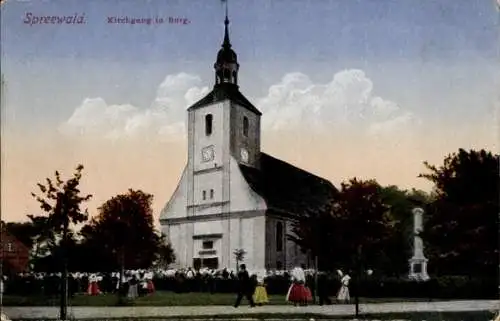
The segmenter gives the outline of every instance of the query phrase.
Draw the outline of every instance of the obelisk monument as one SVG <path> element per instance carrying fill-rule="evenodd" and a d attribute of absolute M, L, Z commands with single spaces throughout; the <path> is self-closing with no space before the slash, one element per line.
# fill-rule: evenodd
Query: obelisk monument
<path fill-rule="evenodd" d="M 423 230 L 423 219 L 424 209 L 416 207 L 412 211 L 414 220 L 413 237 L 413 255 L 409 262 L 410 266 L 410 270 L 409 277 L 411 280 L 424 281 L 428 280 L 429 278 L 427 271 L 427 267 L 428 259 L 424 255 L 424 249 L 423 242 L 421 238 L 420 234 Z"/>

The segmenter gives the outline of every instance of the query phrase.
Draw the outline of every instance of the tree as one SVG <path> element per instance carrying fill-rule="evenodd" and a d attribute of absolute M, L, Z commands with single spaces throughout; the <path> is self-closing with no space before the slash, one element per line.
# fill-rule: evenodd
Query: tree
<path fill-rule="evenodd" d="M 337 221 L 334 216 L 333 207 L 333 202 L 331 202 L 322 207 L 312 208 L 301 215 L 292 223 L 292 233 L 288 234 L 287 238 L 297 244 L 303 252 L 307 252 L 313 257 L 318 257 L 318 268 L 322 270 L 333 270 L 335 262 L 331 261 L 332 255 L 338 254 L 336 252 L 337 229 L 340 227 L 336 223 Z"/>
<path fill-rule="evenodd" d="M 341 243 L 337 250 L 343 257 L 351 259 L 347 262 L 352 268 L 358 265 L 373 268 L 381 267 L 383 260 L 387 258 L 384 247 L 390 236 L 390 221 L 389 208 L 383 201 L 381 193 L 382 189 L 380 185 L 374 180 L 370 180 L 364 181 L 353 178 L 347 183 L 342 183 L 339 202 L 334 209 L 336 219 L 339 229 L 337 237 Z"/>
<path fill-rule="evenodd" d="M 382 188 L 374 180 L 362 181 L 355 178 L 346 183 L 342 183 L 341 189 L 336 195 L 332 195 L 331 201 L 302 215 L 293 226 L 293 234 L 287 236 L 305 251 L 309 251 L 314 256 L 318 256 L 319 268 L 331 270 L 341 266 L 349 268 L 353 268 L 360 264 L 370 265 L 371 269 L 379 265 L 385 255 L 383 248 L 390 235 L 390 217 L 388 213 L 388 207 L 384 203 L 381 196 Z M 360 249 L 363 255 L 358 254 Z"/>
<path fill-rule="evenodd" d="M 233 253 L 234 257 L 235 255 L 236 265 L 237 265 L 236 268 L 238 272 L 239 270 L 240 261 L 241 262 L 243 261 L 246 254 L 246 251 L 243 249 L 235 249 Z"/>
<path fill-rule="evenodd" d="M 160 239 L 160 244 L 157 252 L 157 256 L 156 261 L 157 265 L 163 268 L 167 267 L 171 264 L 175 262 L 176 257 L 173 249 L 170 243 L 166 241 L 166 236 L 163 234 L 161 234 Z"/>
<path fill-rule="evenodd" d="M 80 196 L 81 193 L 79 189 L 80 181 L 82 177 L 83 165 L 78 165 L 72 178 L 66 181 L 62 180 L 58 171 L 55 172 L 55 182 L 47 177 L 46 184 L 37 183 L 41 196 L 32 192 L 32 195 L 39 203 L 41 208 L 48 216 L 48 226 L 55 233 L 60 236 L 63 251 L 62 256 L 63 260 L 62 269 L 63 274 L 62 281 L 61 312 L 60 319 L 66 319 L 67 293 L 67 253 L 66 248 L 71 224 L 77 224 L 86 221 L 88 215 L 87 210 L 82 211 L 80 207 L 82 203 L 89 200 L 92 196 L 88 195 Z"/>
<path fill-rule="evenodd" d="M 418 175 L 433 182 L 436 197 L 427 209 L 428 214 L 423 236 L 428 246 L 428 252 L 431 262 L 430 269 L 434 268 L 434 272 L 439 274 L 486 275 L 495 276 L 498 271 L 498 246 L 499 180 L 499 156 L 483 150 L 478 151 L 459 149 L 458 153 L 448 155 L 441 166 L 437 167 L 426 162 L 424 164 L 429 173 Z"/>
<path fill-rule="evenodd" d="M 100 266 L 104 270 L 114 270 L 119 267 L 123 269 L 131 269 L 148 268 L 161 257 L 163 261 L 171 262 L 175 258 L 164 256 L 174 252 L 165 247 L 165 238 L 155 231 L 153 220 L 153 211 L 151 207 L 153 196 L 142 191 L 129 189 L 127 193 L 118 195 L 105 202 L 98 210 L 99 214 L 90 221 L 81 231 L 87 246 L 100 250 L 100 256 L 110 256 L 111 261 L 106 262 L 106 266 Z"/>

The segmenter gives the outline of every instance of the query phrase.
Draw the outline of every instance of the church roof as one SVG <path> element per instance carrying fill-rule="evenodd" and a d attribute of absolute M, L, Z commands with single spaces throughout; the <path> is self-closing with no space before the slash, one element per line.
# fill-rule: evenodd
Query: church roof
<path fill-rule="evenodd" d="M 225 83 L 214 86 L 213 90 L 204 97 L 194 104 L 188 108 L 188 111 L 200 108 L 214 103 L 223 101 L 228 99 L 237 104 L 249 110 L 258 115 L 262 115 L 262 113 L 240 92 L 238 86 L 233 84 Z"/>
<path fill-rule="evenodd" d="M 262 152 L 260 159 L 260 169 L 255 168 L 240 164 L 240 168 L 246 181 L 248 182 L 251 188 L 265 200 L 269 209 L 277 212 L 294 216 L 303 214 L 312 208 L 324 206 L 338 191 L 331 182 Z"/>

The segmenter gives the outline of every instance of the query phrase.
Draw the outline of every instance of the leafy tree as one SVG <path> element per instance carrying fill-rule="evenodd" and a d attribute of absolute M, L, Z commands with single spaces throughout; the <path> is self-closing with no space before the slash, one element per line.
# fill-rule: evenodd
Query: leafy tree
<path fill-rule="evenodd" d="M 160 244 L 157 253 L 157 257 L 156 261 L 157 265 L 163 268 L 167 267 L 171 264 L 175 262 L 176 257 L 174 251 L 169 242 L 168 243 L 165 234 L 161 234 L 160 239 Z"/>
<path fill-rule="evenodd" d="M 297 244 L 304 253 L 308 253 L 313 257 L 318 257 L 318 268 L 322 270 L 330 270 L 334 268 L 334 263 L 331 258 L 336 254 L 336 247 L 338 238 L 337 229 L 339 228 L 334 217 L 333 206 L 333 201 L 322 207 L 312 208 L 301 215 L 292 223 L 292 233 L 288 234 L 287 238 Z"/>
<path fill-rule="evenodd" d="M 88 214 L 87 210 L 82 211 L 80 207 L 82 203 L 90 199 L 92 195 L 81 196 L 79 188 L 80 181 L 82 177 L 83 165 L 78 165 L 72 178 L 66 181 L 62 180 L 58 171 L 55 172 L 55 182 L 47 177 L 46 184 L 37 183 L 37 185 L 41 192 L 41 196 L 32 192 L 32 195 L 39 203 L 41 208 L 48 216 L 47 221 L 48 227 L 58 235 L 62 237 L 68 232 L 71 225 L 81 223 L 87 220 Z M 37 221 L 33 217 L 32 221 Z"/>
<path fill-rule="evenodd" d="M 241 262 L 243 261 L 246 254 L 246 251 L 243 249 L 235 249 L 233 253 L 233 255 L 235 256 L 236 264 L 236 268 L 238 272 L 239 270 L 240 261 Z"/>
<path fill-rule="evenodd" d="M 499 156 L 483 150 L 478 151 L 459 149 L 458 153 L 449 154 L 440 167 L 424 162 L 428 172 L 419 176 L 434 182 L 436 199 L 428 207 L 428 216 L 423 236 L 427 244 L 431 263 L 429 267 L 439 274 L 490 275 L 497 275 L 498 269 L 498 224 L 499 202 Z"/>
<path fill-rule="evenodd" d="M 374 180 L 361 181 L 355 178 L 346 183 L 342 183 L 341 188 L 339 203 L 334 209 L 336 220 L 341 228 L 338 232 L 337 238 L 342 242 L 337 249 L 339 253 L 342 257 L 349 258 L 348 264 L 352 267 L 356 266 L 370 268 L 377 268 L 381 266 L 383 261 L 387 256 L 384 248 L 390 236 L 390 221 L 389 208 L 383 201 L 381 192 L 383 188 Z"/>
<path fill-rule="evenodd" d="M 61 319 L 66 318 L 67 286 L 66 280 L 67 266 L 67 249 L 70 232 L 70 225 L 80 223 L 86 221 L 88 216 L 87 210 L 83 211 L 80 208 L 82 203 L 89 200 L 92 196 L 88 195 L 82 196 L 79 189 L 80 181 L 82 177 L 83 165 L 78 165 L 75 172 L 72 177 L 66 181 L 62 180 L 58 171 L 55 172 L 55 182 L 47 177 L 45 185 L 40 183 L 37 184 L 41 194 L 32 193 L 32 195 L 39 203 L 42 210 L 48 215 L 47 220 L 47 227 L 57 235 L 60 236 L 62 252 L 61 255 L 63 264 L 62 291 L 65 294 L 61 296 Z"/>
<path fill-rule="evenodd" d="M 313 256 L 318 255 L 319 269 L 332 269 L 340 267 L 354 268 L 360 264 L 367 265 L 371 268 L 379 267 L 385 255 L 384 246 L 390 236 L 390 219 L 388 208 L 382 199 L 382 189 L 377 182 L 372 180 L 364 181 L 355 178 L 346 183 L 342 183 L 340 191 L 336 195 L 332 195 L 331 201 L 320 208 L 313 209 L 301 216 L 293 227 L 293 234 L 287 236 L 299 245 L 304 251 L 309 251 Z"/>
<path fill-rule="evenodd" d="M 101 268 L 107 270 L 113 270 L 119 267 L 130 269 L 148 268 L 161 257 L 162 261 L 171 262 L 175 257 L 164 257 L 173 252 L 164 245 L 164 237 L 155 231 L 153 221 L 153 211 L 151 207 L 153 196 L 138 190 L 130 189 L 127 193 L 118 195 L 105 202 L 99 209 L 99 214 L 95 217 L 82 229 L 81 233 L 85 239 L 85 243 L 90 247 L 100 251 L 100 257 L 105 256 L 112 258 L 111 262 L 109 261 Z"/>

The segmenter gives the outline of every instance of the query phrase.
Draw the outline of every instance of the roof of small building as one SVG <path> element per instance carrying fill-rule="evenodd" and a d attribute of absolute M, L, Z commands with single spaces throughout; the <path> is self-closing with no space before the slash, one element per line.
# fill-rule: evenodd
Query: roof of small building
<path fill-rule="evenodd" d="M 334 185 L 329 181 L 262 152 L 260 155 L 260 169 L 240 164 L 240 168 L 246 181 L 248 182 L 251 188 L 265 200 L 269 209 L 278 213 L 286 214 L 294 216 L 306 214 L 308 210 L 321 207 L 327 204 L 338 192 Z"/>
<path fill-rule="evenodd" d="M 208 105 L 228 99 L 237 104 L 249 110 L 258 115 L 262 115 L 262 113 L 240 92 L 238 86 L 233 84 L 225 83 L 223 84 L 215 85 L 211 92 L 197 102 L 192 105 L 188 108 L 188 111 L 207 106 Z"/>

